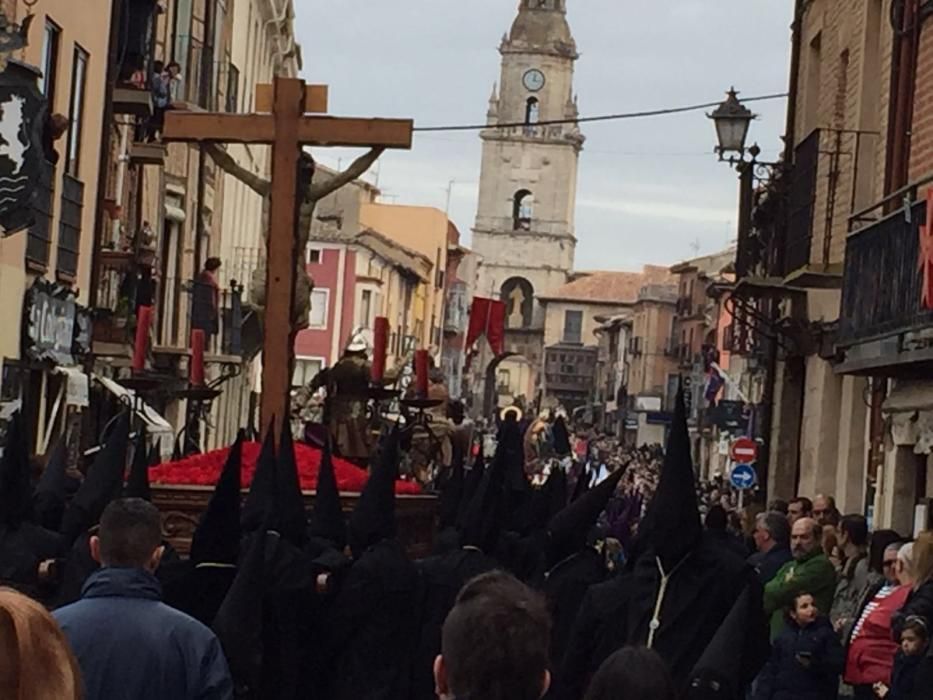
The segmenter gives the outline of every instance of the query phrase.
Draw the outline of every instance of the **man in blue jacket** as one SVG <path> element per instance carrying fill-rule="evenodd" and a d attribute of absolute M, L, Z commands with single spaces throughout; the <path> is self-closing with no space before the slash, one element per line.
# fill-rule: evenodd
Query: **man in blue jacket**
<path fill-rule="evenodd" d="M 161 602 L 161 586 L 154 574 L 163 552 L 159 511 L 151 504 L 141 499 L 129 498 L 111 502 L 102 515 L 99 534 L 90 539 L 91 554 L 103 566 L 85 582 L 80 601 L 59 609 L 54 614 L 74 650 L 82 673 L 87 700 L 226 700 L 233 698 L 233 683 L 217 636 L 201 623 Z"/>

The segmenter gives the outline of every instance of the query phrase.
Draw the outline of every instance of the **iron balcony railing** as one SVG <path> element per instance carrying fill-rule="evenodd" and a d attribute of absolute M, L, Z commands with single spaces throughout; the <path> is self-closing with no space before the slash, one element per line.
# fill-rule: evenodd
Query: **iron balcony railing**
<path fill-rule="evenodd" d="M 912 330 L 933 326 L 933 312 L 922 307 L 921 297 L 922 275 L 919 264 L 920 228 L 927 220 L 926 201 L 918 201 L 907 207 L 898 209 L 883 218 L 852 233 L 847 239 L 842 300 L 837 345 L 848 346 Z"/>

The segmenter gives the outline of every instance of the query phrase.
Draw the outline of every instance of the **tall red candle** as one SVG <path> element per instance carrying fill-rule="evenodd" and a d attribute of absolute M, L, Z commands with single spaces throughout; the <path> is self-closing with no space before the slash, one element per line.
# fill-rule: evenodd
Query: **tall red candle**
<path fill-rule="evenodd" d="M 415 354 L 416 391 L 419 398 L 426 398 L 428 394 L 428 378 L 429 354 L 427 350 L 418 350 Z"/>
<path fill-rule="evenodd" d="M 137 321 L 132 364 L 132 370 L 135 372 L 140 372 L 144 370 L 148 346 L 149 332 L 152 314 L 152 306 L 140 306 L 137 311 Z"/>
<path fill-rule="evenodd" d="M 383 317 L 377 317 L 374 322 L 373 351 L 373 356 L 371 370 L 371 375 L 373 383 L 381 383 L 384 377 L 386 365 L 387 347 L 389 328 L 389 323 L 387 318 Z"/>
<path fill-rule="evenodd" d="M 191 385 L 200 387 L 204 385 L 204 365 L 205 333 L 203 329 L 192 329 L 190 342 L 191 348 L 191 354 L 189 374 L 189 381 Z"/>

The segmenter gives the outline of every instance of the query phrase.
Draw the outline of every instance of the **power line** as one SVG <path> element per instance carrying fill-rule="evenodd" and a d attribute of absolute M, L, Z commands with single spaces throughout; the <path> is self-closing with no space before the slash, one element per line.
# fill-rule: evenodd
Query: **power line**
<path fill-rule="evenodd" d="M 668 115 L 702 110 L 719 106 L 720 101 L 678 107 L 634 112 L 568 119 L 539 121 L 532 124 L 523 121 L 507 123 L 471 125 L 456 125 L 415 127 L 414 132 L 443 132 L 511 128 L 517 127 L 558 125 L 620 120 Z M 788 93 L 778 93 L 746 98 L 742 102 L 758 102 L 786 98 Z"/>

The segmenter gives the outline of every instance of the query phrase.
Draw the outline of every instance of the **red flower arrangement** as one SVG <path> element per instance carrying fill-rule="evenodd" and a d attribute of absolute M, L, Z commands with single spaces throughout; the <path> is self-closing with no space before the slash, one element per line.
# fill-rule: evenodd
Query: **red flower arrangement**
<path fill-rule="evenodd" d="M 150 482 L 154 485 L 188 485 L 211 486 L 216 484 L 229 453 L 229 447 L 193 456 L 174 462 L 170 462 L 151 468 L 149 472 Z M 313 490 L 316 486 L 322 451 L 300 443 L 295 445 L 295 455 L 301 489 Z M 360 493 L 368 477 L 366 471 L 342 459 L 334 457 L 333 463 L 338 489 L 342 492 Z M 248 488 L 252 481 L 261 446 L 258 442 L 243 443 L 241 480 L 243 488 Z M 418 483 L 400 480 L 396 484 L 396 494 L 421 494 Z"/>

